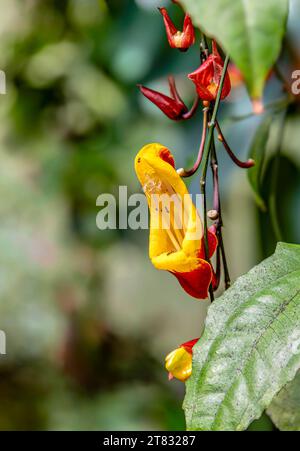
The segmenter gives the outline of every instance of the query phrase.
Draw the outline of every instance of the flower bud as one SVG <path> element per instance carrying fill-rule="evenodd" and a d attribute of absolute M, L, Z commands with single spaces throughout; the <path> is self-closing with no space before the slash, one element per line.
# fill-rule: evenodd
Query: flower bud
<path fill-rule="evenodd" d="M 218 52 L 217 47 L 215 42 L 213 40 L 213 52 L 201 66 L 197 70 L 187 76 L 192 80 L 196 86 L 197 92 L 200 98 L 204 101 L 213 101 L 216 99 L 222 75 L 224 64 L 222 59 Z M 227 70 L 225 77 L 224 83 L 221 95 L 222 100 L 227 97 L 230 92 L 231 88 L 231 84 L 229 76 Z"/>
<path fill-rule="evenodd" d="M 186 13 L 183 26 L 183 31 L 179 31 L 175 26 L 168 14 L 166 8 L 159 8 L 159 10 L 162 14 L 166 30 L 168 41 L 171 48 L 176 48 L 182 51 L 185 51 L 194 44 L 195 40 L 195 34 L 193 25 L 190 16 Z"/>
<path fill-rule="evenodd" d="M 172 97 L 167 96 L 164 94 L 153 90 L 141 85 L 138 86 L 142 94 L 158 107 L 166 116 L 172 120 L 180 120 L 184 114 L 188 111 L 188 109 L 181 99 L 177 96 L 175 96 L 170 83 L 171 93 Z"/>
<path fill-rule="evenodd" d="M 165 367 L 169 373 L 169 378 L 170 380 L 174 377 L 184 382 L 189 378 L 192 372 L 192 354 L 193 346 L 198 342 L 199 338 L 196 338 L 180 345 L 179 347 L 167 355 Z"/>
<path fill-rule="evenodd" d="M 210 210 L 207 213 L 208 218 L 212 220 L 217 220 L 219 217 L 218 211 L 214 209 Z"/>

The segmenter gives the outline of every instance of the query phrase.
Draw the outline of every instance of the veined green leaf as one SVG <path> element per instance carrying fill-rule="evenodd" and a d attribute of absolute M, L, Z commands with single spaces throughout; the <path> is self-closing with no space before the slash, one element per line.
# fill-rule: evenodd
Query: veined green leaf
<path fill-rule="evenodd" d="M 245 79 L 251 98 L 261 98 L 267 74 L 275 62 L 280 52 L 281 44 L 285 31 L 288 8 L 288 0 L 181 0 L 182 4 L 193 19 L 194 24 L 198 26 L 209 35 L 216 38 L 219 43 L 230 56 L 241 71 Z"/>
<path fill-rule="evenodd" d="M 187 392 L 184 405 L 188 430 L 243 430 L 266 409 L 274 397 L 284 385 L 293 379 L 300 365 L 300 246 L 279 243 L 275 254 L 238 279 L 209 309 L 204 333 L 194 349 L 192 377 L 186 383 Z"/>

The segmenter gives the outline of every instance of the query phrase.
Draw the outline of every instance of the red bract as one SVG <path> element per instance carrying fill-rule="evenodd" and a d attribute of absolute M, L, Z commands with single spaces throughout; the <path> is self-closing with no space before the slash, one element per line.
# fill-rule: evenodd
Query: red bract
<path fill-rule="evenodd" d="M 224 64 L 222 59 L 218 52 L 217 47 L 215 42 L 213 42 L 213 52 L 201 66 L 197 70 L 187 76 L 195 83 L 198 95 L 204 101 L 212 101 L 216 99 L 219 86 L 222 74 Z M 230 92 L 231 88 L 231 84 L 230 79 L 228 72 L 226 72 L 223 89 L 222 88 L 221 98 L 222 100 L 227 97 Z"/>
<path fill-rule="evenodd" d="M 158 8 L 163 17 L 169 44 L 172 48 L 176 48 L 182 51 L 185 51 L 194 44 L 195 40 L 195 34 L 193 25 L 190 16 L 186 13 L 183 26 L 183 31 L 179 31 L 175 26 L 168 14 L 166 8 Z"/>
<path fill-rule="evenodd" d="M 183 382 L 184 382 L 191 376 L 192 372 L 192 362 L 193 346 L 198 342 L 199 338 L 196 338 L 180 345 L 179 347 L 167 355 L 166 360 L 166 368 L 169 373 L 169 380 L 173 379 L 174 377 Z"/>
<path fill-rule="evenodd" d="M 169 82 L 171 95 L 172 97 L 167 96 L 164 94 L 141 85 L 138 86 L 142 94 L 158 107 L 167 117 L 173 120 L 180 120 L 182 117 L 188 110 L 186 106 L 179 96 L 177 92 L 175 87 L 174 80 L 170 77 Z"/>
<path fill-rule="evenodd" d="M 180 347 L 184 348 L 185 350 L 191 354 L 192 354 L 192 351 L 194 346 L 199 340 L 199 338 L 198 338 L 191 340 L 180 345 Z"/>

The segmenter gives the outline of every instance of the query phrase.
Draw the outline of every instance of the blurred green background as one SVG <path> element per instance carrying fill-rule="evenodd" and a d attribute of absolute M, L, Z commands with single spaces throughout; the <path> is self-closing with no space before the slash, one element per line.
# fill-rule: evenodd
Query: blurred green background
<path fill-rule="evenodd" d="M 181 407 L 185 385 L 176 381 L 169 382 L 164 367 L 164 356 L 181 343 L 200 335 L 208 303 L 189 298 L 169 274 L 156 271 L 148 260 L 148 231 L 101 231 L 96 228 L 97 198 L 100 193 L 118 194 L 118 185 L 127 185 L 129 194 L 141 191 L 132 166 L 138 149 L 148 142 L 162 142 L 174 152 L 178 166 L 186 165 L 193 160 L 201 132 L 201 112 L 187 123 L 172 123 L 139 94 L 135 83 L 143 83 L 155 89 L 167 90 L 166 76 L 173 72 L 183 97 L 191 105 L 195 88 L 185 75 L 197 67 L 199 60 L 197 46 L 184 55 L 168 47 L 162 20 L 155 6 L 169 5 L 173 19 L 182 22 L 182 11 L 172 3 L 148 0 L 2 0 L 0 22 L 0 68 L 6 72 L 8 93 L 0 96 L 0 246 L 0 327 L 7 335 L 7 355 L 0 357 L 0 429 L 179 430 L 186 428 Z M 258 214 L 245 172 L 233 166 L 219 146 L 226 243 L 232 277 L 236 278 L 274 250 L 275 242 L 267 216 Z M 289 110 L 284 141 L 279 206 L 285 241 L 299 242 L 299 193 L 300 135 L 298 103 Z M 237 122 L 229 118 L 250 112 L 251 106 L 244 88 L 239 86 L 222 106 L 221 118 L 226 136 L 241 158 L 245 158 L 252 138 L 261 118 L 251 118 Z M 295 0 L 286 46 L 289 50 L 282 58 L 282 67 L 288 78 L 292 68 L 300 67 L 300 56 L 298 52 L 300 11 Z M 283 96 L 280 84 L 274 75 L 266 88 L 266 103 Z M 256 428 L 273 428 L 265 418 Z M 198 192 L 198 180 L 193 178 L 190 190 Z"/>

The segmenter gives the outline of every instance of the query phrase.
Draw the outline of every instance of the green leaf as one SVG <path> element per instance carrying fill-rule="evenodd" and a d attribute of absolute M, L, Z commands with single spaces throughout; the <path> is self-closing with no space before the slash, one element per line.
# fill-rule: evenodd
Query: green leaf
<path fill-rule="evenodd" d="M 188 430 L 244 430 L 254 420 L 260 417 L 273 398 L 286 383 L 293 379 L 300 365 L 300 245 L 279 243 L 274 254 L 240 278 L 218 299 L 212 305 L 209 309 L 204 333 L 194 349 L 192 377 L 186 383 L 187 390 L 184 406 Z"/>
<path fill-rule="evenodd" d="M 285 386 L 274 399 L 269 407 L 267 411 L 275 425 L 282 431 L 300 431 L 300 372 L 298 372 L 294 380 Z"/>
<path fill-rule="evenodd" d="M 272 431 L 275 429 L 274 425 L 269 416 L 265 413 L 263 413 L 263 415 L 258 419 L 252 422 L 247 429 L 247 431 Z"/>
<path fill-rule="evenodd" d="M 216 39 L 230 56 L 241 71 L 245 79 L 251 98 L 261 98 L 267 75 L 279 55 L 283 36 L 284 36 L 288 9 L 288 0 L 181 0 L 182 4 L 191 16 L 195 25 L 199 26 L 203 31 Z"/>
<path fill-rule="evenodd" d="M 255 166 L 251 168 L 247 171 L 249 181 L 255 195 L 255 199 L 257 204 L 262 211 L 266 211 L 266 206 L 261 194 L 261 182 L 263 167 L 265 161 L 265 157 L 268 139 L 272 122 L 272 116 L 267 116 L 260 125 L 256 133 L 252 143 L 250 147 L 249 157 L 255 161 Z"/>

